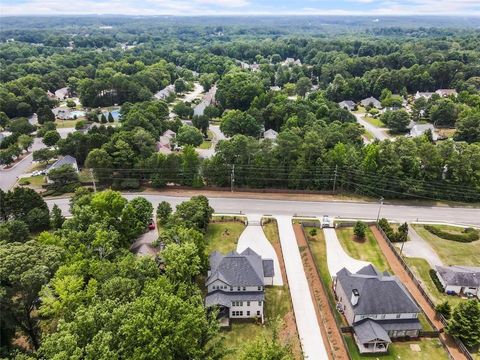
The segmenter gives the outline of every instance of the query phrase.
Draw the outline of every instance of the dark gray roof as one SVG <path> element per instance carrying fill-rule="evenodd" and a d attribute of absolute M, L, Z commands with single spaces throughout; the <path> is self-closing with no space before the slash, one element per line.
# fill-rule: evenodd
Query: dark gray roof
<path fill-rule="evenodd" d="M 220 280 L 231 286 L 264 286 L 264 279 L 263 266 L 261 257 L 248 247 L 241 255 L 234 251 L 224 256 L 218 253 L 213 253 L 210 257 L 210 275 L 207 279 L 206 284 L 207 286 L 215 280 Z"/>
<path fill-rule="evenodd" d="M 436 269 L 439 275 L 447 285 L 455 286 L 470 287 L 480 287 L 480 267 L 453 266 L 446 267 L 440 266 L 436 266 Z"/>
<path fill-rule="evenodd" d="M 215 305 L 219 305 L 227 307 L 231 306 L 232 301 L 264 301 L 265 299 L 264 292 L 229 292 L 220 290 L 216 290 L 208 294 L 205 299 L 205 303 L 206 307 L 214 306 Z"/>
<path fill-rule="evenodd" d="M 75 158 L 69 155 L 67 155 L 59 159 L 54 163 L 48 167 L 47 172 L 48 172 L 59 167 L 63 165 L 70 165 L 74 166 L 74 169 L 77 166 L 77 162 Z"/>
<path fill-rule="evenodd" d="M 383 275 L 371 264 L 364 267 L 357 272 L 357 274 L 365 275 L 378 276 Z"/>
<path fill-rule="evenodd" d="M 272 259 L 264 259 L 266 260 L 262 260 L 263 269 L 264 277 L 273 277 L 274 275 L 274 264 Z"/>
<path fill-rule="evenodd" d="M 350 107 L 354 107 L 355 105 L 356 104 L 352 101 L 350 100 L 346 100 L 338 103 L 340 106 L 344 105 Z"/>
<path fill-rule="evenodd" d="M 417 330 L 422 330 L 422 325 L 418 319 L 394 319 L 390 320 L 375 320 L 378 324 L 382 326 L 383 329 L 388 332 L 390 331 L 394 331 Z"/>
<path fill-rule="evenodd" d="M 375 268 L 376 275 L 353 274 L 345 268 L 344 268 L 337 273 L 337 283 L 339 283 L 345 292 L 348 301 L 352 307 L 355 315 L 405 313 L 417 313 L 421 311 L 397 277 L 381 274 Z M 351 305 L 351 294 L 353 289 L 357 289 L 359 293 L 358 303 L 355 306 Z M 372 271 L 367 267 L 362 269 L 364 273 Z"/>
<path fill-rule="evenodd" d="M 360 343 L 364 344 L 375 340 L 379 340 L 387 342 L 391 342 L 390 338 L 384 328 L 375 321 L 370 319 L 367 319 L 357 323 L 353 327 L 354 331 Z"/>

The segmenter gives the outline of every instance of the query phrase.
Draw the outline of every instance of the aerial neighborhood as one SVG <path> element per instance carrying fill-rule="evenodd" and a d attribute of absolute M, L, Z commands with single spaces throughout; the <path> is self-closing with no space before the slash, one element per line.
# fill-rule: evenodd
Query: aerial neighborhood
<path fill-rule="evenodd" d="M 148 3 L 99 0 L 79 16 L 66 13 L 52 1 L 35 7 L 38 16 L 26 15 L 34 0 L 2 3 L 0 41 L 0 359 L 129 359 L 292 360 L 389 359 L 480 360 L 480 22 L 476 16 L 392 16 L 406 7 L 416 14 L 427 5 L 387 4 L 380 10 L 376 1 L 347 1 L 347 6 L 373 10 L 365 16 L 317 15 L 317 11 L 343 14 L 343 1 L 328 9 L 323 2 L 300 1 L 292 16 L 282 13 L 292 4 L 258 5 L 259 1 L 172 1 Z M 444 2 L 434 8 L 475 9 L 473 2 Z"/>

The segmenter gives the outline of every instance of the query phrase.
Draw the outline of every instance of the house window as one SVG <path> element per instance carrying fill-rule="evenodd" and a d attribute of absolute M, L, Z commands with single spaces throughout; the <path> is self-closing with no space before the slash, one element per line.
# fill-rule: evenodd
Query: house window
<path fill-rule="evenodd" d="M 240 313 L 240 316 L 243 316 L 243 311 L 238 312 Z"/>
<path fill-rule="evenodd" d="M 250 301 L 247 301 L 247 306 L 250 306 Z"/>
<path fill-rule="evenodd" d="M 257 311 L 257 316 L 260 316 L 260 311 Z"/>
<path fill-rule="evenodd" d="M 261 286 L 258 286 L 258 290 L 260 291 L 261 290 Z"/>
<path fill-rule="evenodd" d="M 243 301 L 240 301 L 239 304 L 239 306 L 243 306 Z"/>
<path fill-rule="evenodd" d="M 262 304 L 261 300 L 260 302 L 259 300 L 258 305 L 261 306 Z"/>
<path fill-rule="evenodd" d="M 246 291 L 246 287 L 243 287 L 243 291 Z"/>
<path fill-rule="evenodd" d="M 230 290 L 231 291 L 233 291 L 233 287 L 231 285 Z"/>
<path fill-rule="evenodd" d="M 240 291 L 242 289 L 239 287 L 237 287 L 237 291 Z"/>
<path fill-rule="evenodd" d="M 385 319 L 386 315 L 387 314 L 382 314 L 381 317 L 381 319 Z"/>
<path fill-rule="evenodd" d="M 250 311 L 247 311 L 247 316 L 250 316 Z"/>
<path fill-rule="evenodd" d="M 401 314 L 396 314 L 396 318 L 399 319 L 401 316 Z"/>

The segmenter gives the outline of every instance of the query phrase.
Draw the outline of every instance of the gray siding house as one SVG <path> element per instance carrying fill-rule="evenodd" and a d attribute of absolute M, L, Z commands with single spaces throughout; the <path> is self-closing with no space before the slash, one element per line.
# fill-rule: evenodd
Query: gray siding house
<path fill-rule="evenodd" d="M 453 294 L 471 296 L 477 296 L 480 300 L 480 267 L 454 266 L 450 266 L 446 267 L 442 266 L 436 266 L 436 270 L 438 277 L 444 288 L 447 294 Z"/>
<path fill-rule="evenodd" d="M 349 100 L 344 100 L 346 101 L 339 102 L 338 104 L 341 108 L 351 111 L 355 110 L 354 109 L 356 104 L 353 101 Z"/>
<path fill-rule="evenodd" d="M 337 309 L 343 313 L 349 325 L 353 328 L 355 341 L 361 353 L 379 353 L 388 351 L 388 346 L 394 338 L 417 337 L 422 327 L 418 319 L 420 309 L 398 278 L 387 273 L 381 273 L 373 265 L 369 265 L 352 274 L 346 267 L 338 272 L 335 281 L 334 288 L 337 299 Z"/>
<path fill-rule="evenodd" d="M 238 319 L 259 318 L 263 323 L 264 317 L 264 302 L 265 298 L 264 287 L 270 284 L 274 274 L 273 259 L 263 259 L 255 252 L 248 248 L 241 253 L 238 253 L 234 251 L 224 255 L 218 252 L 212 253 L 209 258 L 210 268 L 206 282 L 207 293 L 205 301 L 206 307 L 220 307 L 220 312 L 219 317 L 229 319 Z"/>
<path fill-rule="evenodd" d="M 381 109 L 382 107 L 381 102 L 372 96 L 361 101 L 361 105 L 364 107 L 372 106 L 378 109 Z"/>

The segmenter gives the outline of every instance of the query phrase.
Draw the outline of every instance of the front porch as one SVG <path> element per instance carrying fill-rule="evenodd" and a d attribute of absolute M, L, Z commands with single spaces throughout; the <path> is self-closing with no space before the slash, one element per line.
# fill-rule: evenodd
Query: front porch
<path fill-rule="evenodd" d="M 358 339 L 356 335 L 354 335 L 354 338 L 360 353 L 361 354 L 385 353 L 387 353 L 388 352 L 388 348 L 389 342 L 378 339 L 365 343 L 361 343 Z"/>

